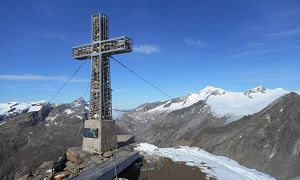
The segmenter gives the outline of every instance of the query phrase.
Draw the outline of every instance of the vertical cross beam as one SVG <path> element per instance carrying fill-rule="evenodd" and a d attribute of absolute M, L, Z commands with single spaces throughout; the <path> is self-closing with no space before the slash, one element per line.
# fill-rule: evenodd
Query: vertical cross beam
<path fill-rule="evenodd" d="M 112 118 L 111 86 L 110 75 L 110 63 L 108 55 L 102 54 L 100 50 L 101 49 L 99 41 L 107 40 L 109 36 L 108 28 L 109 24 L 108 17 L 102 14 L 96 14 L 92 16 L 92 45 L 93 49 L 91 58 L 92 60 L 91 89 L 90 102 L 90 108 L 89 117 L 92 119 L 111 120 Z"/>

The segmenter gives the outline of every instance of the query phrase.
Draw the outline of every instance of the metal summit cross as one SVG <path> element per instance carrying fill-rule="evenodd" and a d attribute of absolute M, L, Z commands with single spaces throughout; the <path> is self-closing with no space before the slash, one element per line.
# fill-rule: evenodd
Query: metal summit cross
<path fill-rule="evenodd" d="M 89 152 L 104 152 L 112 149 L 117 148 L 117 137 L 114 130 L 115 122 L 112 118 L 112 101 L 110 73 L 110 65 L 109 56 L 117 54 L 131 52 L 132 50 L 132 40 L 129 38 L 124 36 L 116 38 L 109 39 L 109 21 L 108 16 L 98 13 L 91 16 L 92 24 L 92 43 L 74 47 L 72 48 L 72 56 L 74 59 L 81 60 L 91 59 L 91 84 L 90 99 L 89 118 L 85 122 L 83 132 L 82 130 L 83 139 L 82 150 Z"/>

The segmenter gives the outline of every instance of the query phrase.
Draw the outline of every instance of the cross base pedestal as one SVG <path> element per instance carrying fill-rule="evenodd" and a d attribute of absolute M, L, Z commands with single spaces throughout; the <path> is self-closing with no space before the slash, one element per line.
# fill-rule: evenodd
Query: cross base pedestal
<path fill-rule="evenodd" d="M 108 151 L 114 149 L 118 147 L 117 142 L 117 136 L 115 133 L 115 121 L 113 120 L 86 120 L 83 128 L 97 130 L 97 137 L 83 137 L 83 139 L 82 150 L 87 152 L 94 153 L 99 153 Z"/>

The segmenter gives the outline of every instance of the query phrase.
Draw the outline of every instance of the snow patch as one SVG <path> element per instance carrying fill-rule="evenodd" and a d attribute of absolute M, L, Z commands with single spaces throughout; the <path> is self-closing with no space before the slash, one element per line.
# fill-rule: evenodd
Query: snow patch
<path fill-rule="evenodd" d="M 74 113 L 74 111 L 70 109 L 68 109 L 64 111 L 67 115 Z"/>
<path fill-rule="evenodd" d="M 48 169 L 45 173 L 49 173 L 48 174 L 52 173 L 52 169 Z"/>
<path fill-rule="evenodd" d="M 300 154 L 300 139 L 298 139 L 295 144 L 293 150 L 292 155 L 295 156 Z"/>
<path fill-rule="evenodd" d="M 31 106 L 28 111 L 29 112 L 33 112 L 41 110 L 42 106 Z"/>
<path fill-rule="evenodd" d="M 74 116 L 82 120 L 83 118 L 80 116 L 78 115 Z"/>
<path fill-rule="evenodd" d="M 221 180 L 223 179 L 228 180 L 236 179 L 251 180 L 275 180 L 275 178 L 263 173 L 257 171 L 253 169 L 246 168 L 235 161 L 229 158 L 221 156 L 216 156 L 209 153 L 199 148 L 184 146 L 177 148 L 157 148 L 156 146 L 146 143 L 140 143 L 134 149 L 142 154 L 146 156 L 154 156 L 169 158 L 174 161 L 186 162 L 186 165 L 191 166 L 196 166 L 200 168 L 203 172 L 208 174 L 209 177 L 215 177 Z"/>
<path fill-rule="evenodd" d="M 52 117 L 48 117 L 47 116 L 46 121 L 50 120 L 53 121 L 58 117 L 58 114 L 55 115 L 57 116 Z"/>
<path fill-rule="evenodd" d="M 141 108 L 138 108 L 134 111 L 139 111 L 143 110 L 143 107 L 139 107 Z"/>
<path fill-rule="evenodd" d="M 272 149 L 271 153 L 269 157 L 270 157 L 270 159 L 274 157 L 277 152 L 277 148 L 275 144 L 274 147 Z"/>
<path fill-rule="evenodd" d="M 266 117 L 269 123 L 271 122 L 271 118 L 269 114 L 267 114 Z"/>
<path fill-rule="evenodd" d="M 6 121 L 2 121 L 4 122 L 0 122 L 0 126 L 6 123 Z"/>

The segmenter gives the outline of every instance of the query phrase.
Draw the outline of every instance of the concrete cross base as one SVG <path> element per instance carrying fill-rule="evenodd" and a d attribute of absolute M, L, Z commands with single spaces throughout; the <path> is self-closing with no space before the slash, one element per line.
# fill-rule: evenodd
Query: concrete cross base
<path fill-rule="evenodd" d="M 94 138 L 84 137 L 83 138 L 82 150 L 87 152 L 94 153 L 100 153 L 108 151 L 114 149 L 118 147 L 117 142 L 117 136 L 115 133 L 115 121 L 113 120 L 86 120 L 84 126 L 84 128 L 98 129 L 98 137 Z"/>

